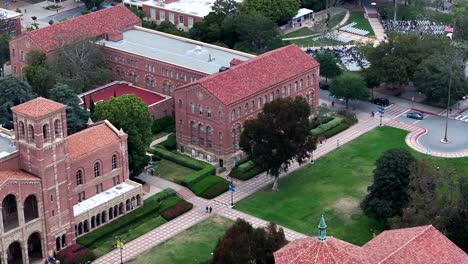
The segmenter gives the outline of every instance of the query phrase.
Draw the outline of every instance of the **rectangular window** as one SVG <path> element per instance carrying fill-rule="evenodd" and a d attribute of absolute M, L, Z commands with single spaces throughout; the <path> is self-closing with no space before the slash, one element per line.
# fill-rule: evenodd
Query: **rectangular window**
<path fill-rule="evenodd" d="M 212 140 L 209 140 L 208 138 L 207 143 L 208 148 L 212 148 Z"/>
<path fill-rule="evenodd" d="M 183 15 L 179 15 L 179 24 L 184 24 L 184 16 Z"/>
<path fill-rule="evenodd" d="M 200 138 L 199 141 L 200 145 L 203 146 L 204 144 L 204 138 Z"/>
<path fill-rule="evenodd" d="M 160 10 L 160 19 L 161 21 L 165 21 L 165 13 L 167 13 L 163 10 Z"/>
<path fill-rule="evenodd" d="M 119 184 L 120 184 L 120 177 L 118 176 L 114 177 L 113 178 L 113 186 L 115 186 Z"/>
<path fill-rule="evenodd" d="M 193 17 L 190 17 L 189 15 L 188 20 L 188 26 L 189 28 L 193 27 L 194 21 Z"/>
<path fill-rule="evenodd" d="M 169 21 L 174 24 L 174 13 L 170 12 L 169 13 Z"/>
<path fill-rule="evenodd" d="M 150 8 L 150 17 L 152 20 L 156 20 L 156 9 L 154 8 Z"/>
<path fill-rule="evenodd" d="M 79 193 L 78 194 L 78 202 L 84 201 L 86 199 L 85 196 L 85 192 L 84 191 Z"/>
<path fill-rule="evenodd" d="M 96 194 L 98 194 L 102 192 L 103 190 L 103 184 L 101 183 L 95 186 L 96 188 Z"/>

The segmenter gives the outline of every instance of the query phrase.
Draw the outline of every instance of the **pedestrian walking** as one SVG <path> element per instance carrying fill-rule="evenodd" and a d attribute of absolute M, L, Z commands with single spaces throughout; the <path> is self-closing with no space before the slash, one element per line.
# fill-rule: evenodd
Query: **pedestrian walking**
<path fill-rule="evenodd" d="M 332 107 L 336 106 L 335 105 L 335 102 L 333 100 L 332 102 Z"/>
<path fill-rule="evenodd" d="M 209 210 L 210 215 L 212 212 L 212 207 L 210 205 Z"/>
<path fill-rule="evenodd" d="M 206 213 L 210 212 L 209 211 L 209 207 L 207 205 L 206 207 Z"/>

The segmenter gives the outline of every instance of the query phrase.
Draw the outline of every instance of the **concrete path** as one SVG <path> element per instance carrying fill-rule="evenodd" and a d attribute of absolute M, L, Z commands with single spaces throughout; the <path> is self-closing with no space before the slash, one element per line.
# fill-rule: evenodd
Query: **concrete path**
<path fill-rule="evenodd" d="M 166 140 L 167 140 L 167 138 L 173 133 L 169 133 L 171 134 L 168 134 L 151 142 L 150 144 L 150 148 L 151 148 L 156 145 Z"/>
<path fill-rule="evenodd" d="M 366 14 L 367 14 L 368 20 L 373 30 L 375 35 L 378 42 L 384 41 L 386 39 L 386 35 L 384 31 L 384 29 L 381 23 L 379 18 L 378 11 L 373 7 L 364 7 Z"/>

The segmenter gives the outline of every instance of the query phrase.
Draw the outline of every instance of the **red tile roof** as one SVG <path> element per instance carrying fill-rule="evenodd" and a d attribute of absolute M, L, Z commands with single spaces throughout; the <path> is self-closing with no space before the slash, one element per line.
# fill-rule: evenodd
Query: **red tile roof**
<path fill-rule="evenodd" d="M 383 232 L 363 246 L 362 249 L 366 252 L 371 263 L 394 264 L 404 263 L 409 264 L 464 264 L 468 263 L 468 255 L 465 253 L 439 231 L 431 225 L 417 227 L 392 230 Z"/>
<path fill-rule="evenodd" d="M 25 115 L 30 117 L 35 118 L 41 117 L 54 112 L 64 109 L 66 106 L 62 104 L 42 97 L 38 97 L 29 101 L 16 106 L 12 107 L 12 111 Z"/>
<path fill-rule="evenodd" d="M 106 122 L 102 122 L 79 132 L 71 135 L 67 137 L 70 159 L 72 160 L 76 160 L 93 153 L 98 150 L 119 142 L 120 138 L 116 133 Z"/>
<path fill-rule="evenodd" d="M 304 72 L 319 66 L 319 63 L 295 45 L 290 45 L 285 47 L 268 52 L 232 67 L 226 71 L 208 76 L 199 80 L 194 83 L 199 83 L 209 91 L 222 102 L 227 105 L 234 103 L 245 98 Z"/>
<path fill-rule="evenodd" d="M 4 184 L 6 181 L 11 180 L 35 180 L 40 181 L 40 178 L 34 176 L 25 172 L 21 171 L 0 171 L 0 185 Z"/>
<path fill-rule="evenodd" d="M 65 21 L 57 23 L 47 27 L 25 33 L 27 35 L 45 52 L 50 52 L 62 45 L 65 45 L 70 43 L 78 37 L 86 36 L 89 37 L 94 37 L 113 31 L 131 27 L 134 25 L 141 25 L 141 20 L 127 8 L 122 3 L 112 8 L 104 9 L 85 15 Z"/>
<path fill-rule="evenodd" d="M 327 240 L 323 241 L 319 241 L 316 236 L 311 238 L 307 238 L 295 240 L 274 253 L 275 261 L 276 264 L 306 264 L 310 263 L 331 264 L 355 264 L 368 263 L 360 247 L 332 237 L 327 237 Z"/>

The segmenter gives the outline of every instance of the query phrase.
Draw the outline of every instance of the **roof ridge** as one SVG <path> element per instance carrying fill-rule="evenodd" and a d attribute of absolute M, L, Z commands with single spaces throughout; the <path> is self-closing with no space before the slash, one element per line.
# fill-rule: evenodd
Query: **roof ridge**
<path fill-rule="evenodd" d="M 409 240 L 401 246 L 386 257 L 377 263 L 382 263 L 389 258 L 395 254 L 399 251 L 417 238 L 419 237 L 432 227 L 432 225 L 428 225 L 424 230 L 415 236 L 411 239 Z"/>
<path fill-rule="evenodd" d="M 328 249 L 329 255 L 331 255 L 333 259 L 333 260 L 335 263 L 339 263 L 336 259 L 334 255 L 333 253 L 332 255 L 332 253 L 327 242 L 327 240 L 321 242 L 326 244 L 327 251 Z"/>

